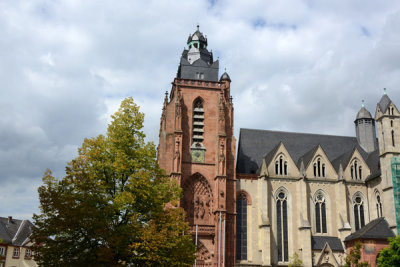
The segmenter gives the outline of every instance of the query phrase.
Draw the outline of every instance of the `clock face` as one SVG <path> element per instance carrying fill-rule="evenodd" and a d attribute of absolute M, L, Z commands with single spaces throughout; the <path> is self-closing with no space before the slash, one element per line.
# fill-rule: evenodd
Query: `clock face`
<path fill-rule="evenodd" d="M 192 149 L 191 154 L 192 162 L 197 162 L 202 163 L 204 162 L 204 158 L 205 152 L 206 151 L 197 149 Z"/>

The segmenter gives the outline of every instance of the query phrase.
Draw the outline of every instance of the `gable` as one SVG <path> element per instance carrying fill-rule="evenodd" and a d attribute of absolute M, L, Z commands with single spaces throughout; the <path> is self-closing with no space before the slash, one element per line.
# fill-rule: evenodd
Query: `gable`
<path fill-rule="evenodd" d="M 270 177 L 297 177 L 300 175 L 299 171 L 297 167 L 286 148 L 282 142 L 272 150 L 263 160 L 263 164 L 264 170 L 262 167 L 260 174 L 266 174 Z"/>
<path fill-rule="evenodd" d="M 307 165 L 305 165 L 306 171 L 306 176 L 309 178 L 324 178 L 335 179 L 337 178 L 337 174 L 332 165 L 329 159 L 324 151 L 321 146 L 318 146 L 314 151 L 314 153 L 309 161 Z"/>
<path fill-rule="evenodd" d="M 365 181 L 365 180 L 371 173 L 371 172 L 367 164 L 364 160 L 357 148 L 355 148 L 352 154 L 344 168 L 344 177 L 346 180 L 353 181 Z M 360 170 L 361 172 L 361 178 L 360 175 Z"/>

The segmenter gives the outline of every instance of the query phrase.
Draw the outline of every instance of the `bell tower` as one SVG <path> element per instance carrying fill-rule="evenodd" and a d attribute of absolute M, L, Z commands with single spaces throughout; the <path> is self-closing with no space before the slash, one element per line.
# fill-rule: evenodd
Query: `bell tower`
<path fill-rule="evenodd" d="M 384 94 L 377 105 L 375 119 L 378 125 L 378 132 L 379 150 L 381 173 L 383 189 L 383 199 L 384 207 L 383 216 L 385 216 L 390 226 L 394 230 L 396 230 L 396 217 L 399 225 L 400 225 L 400 185 L 398 177 L 392 172 L 393 168 L 392 163 L 400 160 L 400 113 L 395 105 L 388 96 L 385 89 Z"/>
<path fill-rule="evenodd" d="M 192 233 L 194 242 L 197 239 L 197 266 L 235 266 L 235 196 L 236 192 L 235 151 L 236 140 L 233 134 L 233 104 L 230 92 L 231 79 L 226 72 L 218 80 L 219 60 L 214 61 L 212 52 L 208 51 L 208 42 L 206 36 L 201 33 L 197 25 L 197 30 L 189 36 L 186 49 L 182 53 L 177 74 L 173 82 L 170 92 L 165 95 L 160 125 L 158 153 L 158 161 L 161 167 L 165 169 L 172 179 L 176 179 L 183 189 L 183 197 L 180 205 L 185 209 Z"/>

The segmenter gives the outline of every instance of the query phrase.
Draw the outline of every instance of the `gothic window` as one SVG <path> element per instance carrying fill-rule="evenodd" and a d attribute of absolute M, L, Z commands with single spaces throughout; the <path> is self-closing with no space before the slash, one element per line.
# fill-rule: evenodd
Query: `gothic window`
<path fill-rule="evenodd" d="M 237 224 L 236 222 L 237 241 L 236 246 L 237 244 L 236 252 L 237 260 L 247 260 L 247 207 L 248 201 L 245 194 L 241 193 L 243 194 L 238 195 L 237 200 Z"/>
<path fill-rule="evenodd" d="M 327 233 L 327 229 L 326 208 L 326 199 L 322 191 L 318 191 L 315 196 L 314 200 L 315 206 L 315 229 L 316 233 Z"/>
<path fill-rule="evenodd" d="M 394 148 L 395 144 L 394 133 L 393 129 L 391 132 L 392 140 L 392 145 Z"/>
<path fill-rule="evenodd" d="M 278 262 L 287 262 L 289 257 L 288 256 L 288 224 L 287 197 L 287 193 L 283 190 L 279 190 L 276 196 L 276 214 L 277 236 L 277 244 Z"/>
<path fill-rule="evenodd" d="M 364 203 L 363 198 L 360 193 L 356 193 L 353 198 L 353 203 L 354 219 L 355 231 L 359 230 L 359 229 L 365 225 Z"/>
<path fill-rule="evenodd" d="M 390 121 L 391 127 L 393 127 L 393 120 Z"/>
<path fill-rule="evenodd" d="M 203 101 L 201 98 L 197 98 L 194 103 L 193 118 L 193 145 L 196 147 L 203 147 L 202 143 L 204 139 L 204 116 Z"/>
<path fill-rule="evenodd" d="M 321 158 L 319 156 L 315 161 L 313 165 L 314 177 L 325 177 L 326 173 L 326 171 L 325 164 L 321 162 Z"/>
<path fill-rule="evenodd" d="M 376 196 L 376 203 L 377 215 L 378 219 L 379 217 L 383 217 L 382 206 L 381 199 L 379 193 L 377 193 Z"/>
<path fill-rule="evenodd" d="M 361 180 L 362 178 L 362 167 L 358 164 L 358 160 L 356 158 L 351 164 L 350 170 L 351 178 L 355 180 Z"/>
<path fill-rule="evenodd" d="M 283 155 L 280 155 L 278 159 L 275 162 L 275 174 L 278 175 L 282 175 L 286 176 L 288 173 L 288 165 L 286 160 L 285 159 Z"/>

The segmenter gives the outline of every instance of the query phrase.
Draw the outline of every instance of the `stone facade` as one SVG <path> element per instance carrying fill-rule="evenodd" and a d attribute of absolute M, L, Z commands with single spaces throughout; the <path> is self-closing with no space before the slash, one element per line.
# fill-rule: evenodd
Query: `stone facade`
<path fill-rule="evenodd" d="M 344 239 L 376 218 L 384 217 L 388 223 L 388 227 L 397 233 L 391 169 L 391 158 L 399 156 L 400 150 L 400 112 L 385 93 L 377 106 L 375 118 L 363 107 L 357 115 L 355 122 L 356 130 L 356 137 L 347 137 L 242 129 L 239 138 L 237 169 L 237 205 L 238 209 L 237 230 L 237 266 L 287 266 L 295 252 L 306 266 L 340 266 L 344 264 L 345 252 Z M 369 255 L 365 259 L 375 262 L 375 258 Z M 375 134 L 375 120 L 377 125 L 377 134 Z"/>
<path fill-rule="evenodd" d="M 213 76 L 218 76 L 217 62 L 213 62 L 212 55 L 207 49 L 207 40 L 199 30 L 189 37 L 188 43 L 190 60 L 188 60 L 188 50 L 184 50 L 179 68 L 177 77 L 173 81 L 171 91 L 166 93 L 161 117 L 158 152 L 158 161 L 161 167 L 165 169 L 172 179 L 176 179 L 183 189 L 183 197 L 180 204 L 186 210 L 194 241 L 197 233 L 197 266 L 235 266 L 235 194 L 236 190 L 235 167 L 235 145 L 236 141 L 233 135 L 233 106 L 230 91 L 231 80 L 227 74 L 223 74 L 219 81 L 215 80 Z"/>

